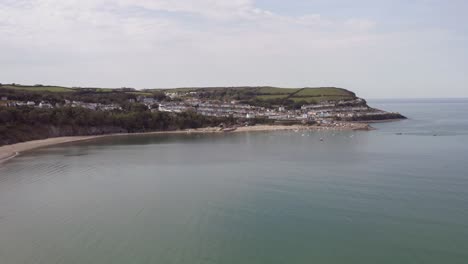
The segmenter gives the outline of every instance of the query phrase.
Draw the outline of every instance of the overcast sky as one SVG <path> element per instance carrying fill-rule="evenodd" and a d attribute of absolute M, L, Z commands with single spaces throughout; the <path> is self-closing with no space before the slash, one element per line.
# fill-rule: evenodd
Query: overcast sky
<path fill-rule="evenodd" d="M 468 97 L 468 0 L 231 0 L 0 0 L 0 83 L 55 84 L 70 86 L 155 88 L 159 87 L 268 85 L 286 87 L 338 86 L 349 89 L 366 98 L 415 97 Z"/>

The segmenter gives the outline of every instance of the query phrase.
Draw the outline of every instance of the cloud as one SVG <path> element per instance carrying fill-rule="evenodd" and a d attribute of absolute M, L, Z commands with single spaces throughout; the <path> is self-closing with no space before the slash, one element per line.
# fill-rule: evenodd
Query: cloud
<path fill-rule="evenodd" d="M 376 24 L 363 19 L 341 20 L 326 18 L 318 14 L 295 16 L 280 15 L 265 9 L 258 8 L 252 0 L 99 0 L 30 0 L 10 1 L 0 0 L 0 34 L 5 38 L 0 43 L 0 49 L 10 51 L 0 55 L 0 59 L 4 62 L 0 69 L 12 82 L 51 83 L 61 83 L 69 85 L 98 85 L 103 86 L 136 85 L 140 87 L 163 86 L 226 84 L 231 83 L 264 84 L 266 77 L 260 77 L 260 70 L 266 74 L 278 71 L 274 63 L 280 61 L 293 67 L 326 61 L 325 57 L 335 53 L 341 53 L 340 49 L 368 45 L 374 37 L 370 34 Z M 260 78 L 255 79 L 255 71 Z M 155 79 L 153 73 L 159 73 Z"/>
<path fill-rule="evenodd" d="M 189 32 L 203 32 L 203 37 L 210 33 L 216 35 L 221 28 L 232 34 L 251 31 L 260 35 L 273 33 L 280 35 L 292 30 L 314 31 L 327 29 L 331 27 L 336 31 L 357 29 L 361 31 L 372 29 L 375 25 L 372 21 L 355 19 L 341 22 L 323 19 L 320 15 L 315 15 L 296 17 L 291 17 L 276 15 L 269 11 L 256 8 L 252 0 L 179 0 L 175 1 L 165 0 L 121 0 L 117 1 L 103 0 L 37 0 L 7 1 L 0 1 L 0 33 L 7 35 L 9 40 L 23 42 L 29 41 L 28 45 L 40 45 L 41 41 L 46 44 L 68 45 L 72 42 L 85 40 L 90 44 L 94 42 L 103 43 L 122 40 L 122 37 L 134 37 L 141 42 L 146 40 L 151 43 L 155 40 L 163 40 L 169 38 L 178 38 L 177 33 L 186 36 L 194 35 Z M 196 19 L 188 22 L 175 14 L 192 14 Z M 197 19 L 206 19 L 205 23 L 197 25 L 198 29 L 192 30 L 193 23 L 198 23 Z M 163 15 L 159 13 L 151 13 L 151 11 L 169 12 L 176 15 Z M 140 12 L 135 11 L 136 7 Z"/>
<path fill-rule="evenodd" d="M 83 86 L 133 86 L 140 87 L 202 85 L 264 85 L 297 86 L 332 85 L 359 89 L 364 84 L 370 92 L 374 85 L 370 72 L 385 69 L 392 72 L 389 78 L 394 86 L 398 85 L 393 78 L 396 70 L 404 70 L 405 58 L 411 56 L 414 69 L 419 58 L 429 59 L 432 55 L 419 48 L 422 39 L 426 50 L 438 50 L 430 44 L 433 38 L 448 39 L 446 35 L 436 32 L 381 32 L 379 22 L 365 17 L 345 16 L 338 18 L 312 12 L 304 15 L 279 14 L 258 6 L 251 0 L 0 0 L 0 62 L 1 82 L 46 83 Z M 375 74 L 383 78 L 387 74 L 382 70 Z"/>
<path fill-rule="evenodd" d="M 204 16 L 209 18 L 222 19 L 231 19 L 241 17 L 246 17 L 265 14 L 269 12 L 257 8 L 256 9 L 252 0 L 232 0 L 228 1 L 224 0 L 199 0 L 195 1 L 191 0 L 180 0 L 176 1 L 166 0 L 121 0 L 117 2 L 124 8 L 133 6 L 151 10 L 190 13 Z"/>
<path fill-rule="evenodd" d="M 346 21 L 345 20 L 344 25 L 347 27 L 353 30 L 366 31 L 374 30 L 376 27 L 376 22 L 371 20 L 365 19 L 350 19 Z"/>

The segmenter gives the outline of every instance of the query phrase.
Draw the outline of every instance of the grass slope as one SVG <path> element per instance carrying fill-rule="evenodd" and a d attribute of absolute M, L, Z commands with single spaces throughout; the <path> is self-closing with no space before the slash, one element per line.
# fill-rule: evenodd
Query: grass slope
<path fill-rule="evenodd" d="M 332 87 L 304 88 L 289 88 L 267 87 L 209 87 L 205 88 L 202 87 L 198 88 L 186 88 L 162 89 L 162 91 L 169 92 L 176 92 L 181 93 L 194 92 L 209 93 L 215 95 L 221 95 L 226 99 L 234 99 L 239 98 L 255 100 L 256 99 L 264 101 L 279 100 L 291 100 L 295 102 L 318 103 L 324 101 L 347 100 L 351 100 L 356 98 L 356 95 L 352 92 L 345 89 Z"/>
<path fill-rule="evenodd" d="M 75 92 L 75 90 L 71 88 L 64 87 L 58 86 L 34 86 L 16 85 L 2 85 L 0 88 L 10 89 L 17 90 L 21 90 L 33 92 Z"/>
<path fill-rule="evenodd" d="M 239 100 L 273 102 L 277 103 L 283 101 L 289 101 L 307 103 L 319 103 L 324 101 L 347 100 L 355 99 L 356 95 L 352 92 L 344 89 L 332 87 L 304 88 L 283 88 L 266 86 L 252 87 L 248 86 L 238 87 L 189 87 L 169 89 L 150 89 L 131 91 L 119 89 L 101 88 L 70 88 L 59 86 L 37 85 L 33 86 L 4 84 L 0 86 L 2 88 L 32 92 L 68 93 L 81 92 L 89 92 L 98 94 L 107 93 L 117 93 L 121 92 L 131 94 L 145 96 L 151 96 L 156 93 L 161 92 L 173 92 L 182 93 L 196 92 L 204 95 L 204 98 L 218 99 L 223 100 Z"/>

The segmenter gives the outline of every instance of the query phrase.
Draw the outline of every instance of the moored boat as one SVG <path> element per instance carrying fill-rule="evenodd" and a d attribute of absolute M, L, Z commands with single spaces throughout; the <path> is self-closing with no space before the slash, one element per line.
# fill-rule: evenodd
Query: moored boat
<path fill-rule="evenodd" d="M 238 128 L 236 127 L 231 127 L 227 128 L 223 128 L 221 131 L 226 132 L 231 132 L 236 130 Z"/>

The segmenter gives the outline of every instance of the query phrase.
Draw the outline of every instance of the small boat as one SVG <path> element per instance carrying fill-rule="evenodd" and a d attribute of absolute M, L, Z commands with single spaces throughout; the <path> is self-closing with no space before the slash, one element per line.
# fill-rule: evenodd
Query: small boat
<path fill-rule="evenodd" d="M 227 132 L 231 132 L 236 130 L 238 128 L 236 127 L 232 127 L 228 128 L 224 128 L 220 131 Z"/>

